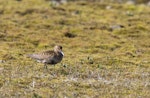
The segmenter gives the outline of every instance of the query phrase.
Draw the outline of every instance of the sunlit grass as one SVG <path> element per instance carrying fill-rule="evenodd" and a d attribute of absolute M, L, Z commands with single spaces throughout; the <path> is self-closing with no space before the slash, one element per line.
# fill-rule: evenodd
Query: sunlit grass
<path fill-rule="evenodd" d="M 149 15 L 150 11 L 148 6 L 144 5 L 134 5 L 105 3 L 91 2 L 70 2 L 57 6 L 52 6 L 48 0 L 24 0 L 20 1 L 14 0 L 0 0 L 0 28 L 0 71 L 0 97 L 16 97 L 20 98 L 24 97 L 43 98 L 89 98 L 109 98 L 116 97 L 120 98 L 125 97 L 134 98 L 141 97 L 150 98 L 150 66 L 149 68 L 150 62 L 150 42 L 150 30 L 149 26 L 150 20 Z M 44 69 L 44 65 L 28 58 L 26 58 L 26 54 L 52 49 L 57 44 L 63 45 L 63 50 L 65 54 L 63 61 L 55 66 L 48 66 L 48 70 Z"/>

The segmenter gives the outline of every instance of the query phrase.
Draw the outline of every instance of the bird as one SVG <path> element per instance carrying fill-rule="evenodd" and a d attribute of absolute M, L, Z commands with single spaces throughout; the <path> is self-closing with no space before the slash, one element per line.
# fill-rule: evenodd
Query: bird
<path fill-rule="evenodd" d="M 28 54 L 27 57 L 37 60 L 37 62 L 43 63 L 45 68 L 47 69 L 47 64 L 54 65 L 62 61 L 62 60 L 64 56 L 64 54 L 62 50 L 62 46 L 58 45 L 56 45 L 55 47 L 54 45 L 54 50 L 50 50 L 41 52 L 40 53 Z"/>

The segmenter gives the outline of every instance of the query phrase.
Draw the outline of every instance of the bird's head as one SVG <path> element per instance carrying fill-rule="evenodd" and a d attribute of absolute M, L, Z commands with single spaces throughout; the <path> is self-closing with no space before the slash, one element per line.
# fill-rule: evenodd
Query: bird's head
<path fill-rule="evenodd" d="M 64 53 L 62 51 L 62 46 L 58 45 L 57 44 L 54 48 L 55 53 L 56 52 L 58 52 L 62 53 L 63 57 L 64 55 Z"/>

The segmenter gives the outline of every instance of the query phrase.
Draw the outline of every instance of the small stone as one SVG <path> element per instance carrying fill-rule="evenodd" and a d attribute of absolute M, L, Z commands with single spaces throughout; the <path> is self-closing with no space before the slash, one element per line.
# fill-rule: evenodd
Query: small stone
<path fill-rule="evenodd" d="M 130 0 L 125 3 L 129 5 L 134 5 L 135 3 L 135 1 L 131 0 Z"/>
<path fill-rule="evenodd" d="M 150 1 L 146 4 L 149 6 L 150 6 Z"/>
<path fill-rule="evenodd" d="M 51 3 L 51 4 L 55 6 L 59 6 L 61 4 L 66 4 L 67 2 L 67 0 L 52 0 Z"/>
<path fill-rule="evenodd" d="M 123 28 L 125 27 L 122 25 L 113 25 L 109 27 L 111 28 L 110 29 L 111 31 Z"/>
<path fill-rule="evenodd" d="M 5 61 L 4 60 L 0 60 L 0 63 L 4 63 Z"/>
<path fill-rule="evenodd" d="M 107 11 L 108 10 L 112 9 L 112 6 L 106 6 Z"/>

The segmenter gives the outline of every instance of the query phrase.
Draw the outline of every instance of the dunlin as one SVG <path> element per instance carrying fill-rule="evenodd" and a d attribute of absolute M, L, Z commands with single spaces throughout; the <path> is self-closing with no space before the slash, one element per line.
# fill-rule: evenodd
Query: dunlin
<path fill-rule="evenodd" d="M 64 53 L 62 51 L 62 46 L 57 46 L 59 45 L 55 46 L 53 51 L 49 50 L 50 51 L 46 51 L 39 53 L 32 54 L 26 55 L 29 57 L 33 59 L 37 60 L 37 62 L 39 62 L 44 63 L 46 68 L 47 68 L 47 64 L 55 65 L 56 64 L 60 62 L 61 62 L 62 58 L 63 60 Z"/>

